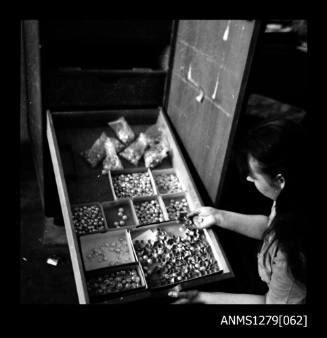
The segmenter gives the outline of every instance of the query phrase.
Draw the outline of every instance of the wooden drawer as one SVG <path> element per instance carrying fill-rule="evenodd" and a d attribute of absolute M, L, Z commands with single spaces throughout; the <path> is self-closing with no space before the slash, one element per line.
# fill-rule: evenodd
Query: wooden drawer
<path fill-rule="evenodd" d="M 108 136 L 115 136 L 107 123 L 120 117 L 124 116 L 136 134 L 144 130 L 149 126 L 155 123 L 163 127 L 164 132 L 168 139 L 171 147 L 169 158 L 164 160 L 160 165 L 153 169 L 149 170 L 153 182 L 156 175 L 166 172 L 176 174 L 181 184 L 181 190 L 175 194 L 162 194 L 155 188 L 155 197 L 159 199 L 161 207 L 165 208 L 165 199 L 174 197 L 186 199 L 190 210 L 194 210 L 203 204 L 195 183 L 186 164 L 171 127 L 162 109 L 112 110 L 101 111 L 55 112 L 47 111 L 47 136 L 64 220 L 68 243 L 79 301 L 82 304 L 91 303 L 87 287 L 87 276 L 82 259 L 79 237 L 75 231 L 71 206 L 98 202 L 108 208 L 111 204 L 107 202 L 120 201 L 113 193 L 109 175 L 101 175 L 101 165 L 94 169 L 90 168 L 80 155 L 81 151 L 88 149 L 104 130 Z M 205 233 L 207 239 L 210 243 L 211 249 L 221 271 L 211 276 L 203 276 L 196 278 L 191 281 L 185 280 L 179 284 L 184 288 L 188 288 L 233 277 L 233 273 L 219 241 L 214 232 L 209 229 Z M 153 296 L 158 290 L 145 283 L 145 288 L 137 288 L 123 296 L 115 292 L 115 296 L 103 300 L 107 303 L 129 301 Z M 136 233 L 147 229 L 155 229 L 167 226 L 179 226 L 174 222 L 170 222 L 165 209 L 163 222 L 159 224 L 141 225 L 137 220 L 124 229 L 133 240 Z M 142 159 L 137 168 L 125 161 L 122 161 L 126 171 L 144 171 L 145 167 Z M 114 234 L 121 229 L 110 228 L 105 235 Z M 136 262 L 141 271 L 143 267 L 136 256 Z M 134 198 L 131 199 L 129 206 L 133 209 Z M 67 154 L 67 149 L 71 149 L 70 153 L 71 159 Z M 164 287 L 168 290 L 173 284 Z M 135 215 L 135 210 L 131 210 L 131 214 Z"/>

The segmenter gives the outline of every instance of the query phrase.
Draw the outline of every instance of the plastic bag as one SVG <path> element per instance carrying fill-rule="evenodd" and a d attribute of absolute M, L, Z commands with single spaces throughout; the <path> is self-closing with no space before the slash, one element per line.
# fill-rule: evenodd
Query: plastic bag
<path fill-rule="evenodd" d="M 155 144 L 145 151 L 144 156 L 145 167 L 149 168 L 153 168 L 157 166 L 169 155 L 169 151 L 170 149 L 168 141 L 164 138 L 162 138 L 161 142 Z"/>
<path fill-rule="evenodd" d="M 90 164 L 92 168 L 95 168 L 99 163 L 105 156 L 106 154 L 104 145 L 107 139 L 107 135 L 103 132 L 100 136 L 94 143 L 91 147 L 91 148 L 85 151 L 81 152 L 81 156 Z"/>
<path fill-rule="evenodd" d="M 123 144 L 117 139 L 113 137 L 109 137 L 109 138 L 113 143 L 115 147 L 116 152 L 117 154 L 122 151 L 125 147 L 125 145 Z"/>
<path fill-rule="evenodd" d="M 107 173 L 111 170 L 123 169 L 123 166 L 116 152 L 114 143 L 112 142 L 111 138 L 108 137 L 105 142 L 104 145 L 106 156 L 103 162 L 103 168 L 102 173 L 103 175 Z"/>
<path fill-rule="evenodd" d="M 155 124 L 146 129 L 145 134 L 148 140 L 149 147 L 150 146 L 152 146 L 161 142 L 164 136 L 163 131 L 163 129 L 156 124 Z"/>
<path fill-rule="evenodd" d="M 127 144 L 131 143 L 135 138 L 135 134 L 129 125 L 124 117 L 122 117 L 114 121 L 108 123 L 108 124 L 114 131 L 117 137 L 122 143 Z"/>
<path fill-rule="evenodd" d="M 124 158 L 130 162 L 136 166 L 143 155 L 148 145 L 148 140 L 145 134 L 144 133 L 140 133 L 137 139 L 120 153 L 120 156 Z"/>

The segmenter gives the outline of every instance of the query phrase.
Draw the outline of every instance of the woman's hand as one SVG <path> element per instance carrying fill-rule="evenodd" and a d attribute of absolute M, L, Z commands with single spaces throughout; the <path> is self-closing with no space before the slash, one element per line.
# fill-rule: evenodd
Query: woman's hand
<path fill-rule="evenodd" d="M 171 290 L 168 294 L 168 296 L 178 299 L 171 304 L 191 304 L 195 303 L 202 304 L 266 304 L 266 295 L 248 294 L 227 293 L 221 292 L 200 292 L 196 290 L 185 291 Z"/>
<path fill-rule="evenodd" d="M 196 303 L 200 304 L 204 304 L 206 303 L 205 298 L 205 292 L 200 292 L 196 290 L 192 290 L 188 291 L 170 291 L 168 294 L 170 297 L 178 299 L 176 301 L 171 304 L 192 304 Z"/>
<path fill-rule="evenodd" d="M 187 216 L 192 218 L 193 216 L 193 222 L 196 227 L 197 228 L 201 229 L 210 227 L 213 225 L 223 226 L 224 222 L 223 213 L 223 211 L 216 209 L 212 207 L 200 207 L 200 208 L 188 214 Z"/>

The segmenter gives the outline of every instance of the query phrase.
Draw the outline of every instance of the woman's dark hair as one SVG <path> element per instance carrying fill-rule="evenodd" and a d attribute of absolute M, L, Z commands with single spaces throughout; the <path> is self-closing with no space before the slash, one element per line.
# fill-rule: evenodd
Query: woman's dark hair
<path fill-rule="evenodd" d="M 262 173 L 268 175 L 271 179 L 275 178 L 278 174 L 282 174 L 285 180 L 285 185 L 278 197 L 276 201 L 276 216 L 270 226 L 264 234 L 264 237 L 271 233 L 278 242 L 279 247 L 286 255 L 291 272 L 294 278 L 299 282 L 306 283 L 307 232 L 308 226 L 306 212 L 308 207 L 305 201 L 307 193 L 306 185 L 308 181 L 307 177 L 308 173 L 306 164 L 308 160 L 307 144 L 305 131 L 299 124 L 287 119 L 277 119 L 266 121 L 250 129 L 242 140 L 238 147 L 238 154 L 239 164 L 242 164 L 241 169 L 245 174 L 244 169 L 249 170 L 248 165 L 248 156 L 250 155 L 258 161 Z"/>

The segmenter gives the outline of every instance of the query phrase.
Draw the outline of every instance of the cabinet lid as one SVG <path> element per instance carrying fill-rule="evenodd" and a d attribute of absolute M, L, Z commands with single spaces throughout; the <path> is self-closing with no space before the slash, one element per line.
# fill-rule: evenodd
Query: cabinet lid
<path fill-rule="evenodd" d="M 249 66 L 254 46 L 254 33 L 255 21 L 241 20 L 180 20 L 176 27 L 173 62 L 166 107 L 167 113 L 191 167 L 195 174 L 195 179 L 199 184 L 199 190 L 204 192 L 212 203 L 217 203 L 225 169 L 235 124 L 242 99 Z"/>

